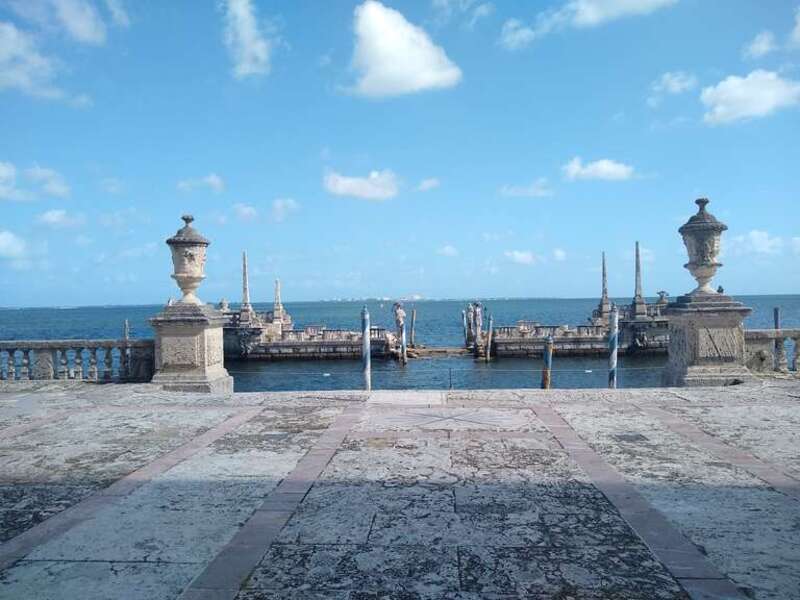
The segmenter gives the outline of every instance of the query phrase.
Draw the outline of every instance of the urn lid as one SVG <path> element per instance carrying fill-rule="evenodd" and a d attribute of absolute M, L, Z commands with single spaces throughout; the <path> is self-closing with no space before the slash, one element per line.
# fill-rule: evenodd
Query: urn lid
<path fill-rule="evenodd" d="M 208 246 L 210 242 L 200 234 L 197 230 L 193 228 L 191 224 L 194 220 L 194 216 L 186 214 L 181 217 L 185 224 L 185 226 L 178 230 L 175 235 L 167 240 L 167 244 L 172 245 L 201 245 Z"/>
<path fill-rule="evenodd" d="M 709 202 L 708 198 L 700 198 L 695 201 L 699 208 L 698 212 L 689 219 L 684 225 L 680 227 L 678 231 L 682 234 L 694 231 L 702 230 L 720 232 L 727 230 L 727 226 L 714 217 L 712 214 L 706 211 L 706 206 Z"/>

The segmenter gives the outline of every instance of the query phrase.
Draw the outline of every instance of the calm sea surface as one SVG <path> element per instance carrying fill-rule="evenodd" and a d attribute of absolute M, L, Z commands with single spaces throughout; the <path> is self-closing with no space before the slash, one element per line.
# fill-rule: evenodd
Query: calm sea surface
<path fill-rule="evenodd" d="M 411 360 L 405 368 L 392 361 L 373 361 L 373 388 L 378 389 L 455 389 L 539 387 L 541 361 L 529 359 L 503 359 L 487 364 L 462 357 Z M 0 309 L 0 339 L 65 339 L 122 337 L 123 320 L 129 320 L 133 337 L 153 337 L 147 319 L 157 313 L 161 306 L 147 306 Z M 281 390 L 323 390 L 360 388 L 362 382 L 359 361 L 295 361 L 277 362 L 230 361 L 225 364 L 234 377 L 236 391 Z M 521 319 L 536 320 L 546 324 L 583 324 L 597 303 L 597 299 L 489 299 L 484 302 L 496 325 L 511 325 Z M 429 346 L 460 346 L 463 341 L 461 311 L 467 301 L 427 301 L 405 302 L 410 321 L 411 309 L 417 308 L 416 342 Z M 285 304 L 298 328 L 313 324 L 323 324 L 330 328 L 359 329 L 362 302 L 303 302 Z M 606 359 L 559 357 L 554 358 L 553 387 L 606 387 Z M 773 307 L 780 307 L 783 327 L 800 327 L 800 295 L 742 296 L 736 297 L 754 310 L 746 322 L 748 328 L 771 328 Z M 658 386 L 665 358 L 621 358 L 619 384 L 624 387 Z M 373 326 L 392 327 L 391 302 L 368 301 Z M 256 310 L 268 310 L 272 305 L 256 303 Z M 629 298 L 619 298 L 617 304 L 629 302 Z"/>

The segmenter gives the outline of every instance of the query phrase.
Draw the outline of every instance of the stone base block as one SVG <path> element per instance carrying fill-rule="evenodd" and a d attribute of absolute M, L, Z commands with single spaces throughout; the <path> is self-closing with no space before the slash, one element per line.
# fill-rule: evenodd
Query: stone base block
<path fill-rule="evenodd" d="M 704 366 L 692 366 L 683 370 L 673 371 L 667 369 L 664 374 L 664 385 L 671 387 L 698 387 L 735 385 L 752 381 L 755 379 L 747 368 L 739 366 L 726 366 L 722 367 Z"/>
<path fill-rule="evenodd" d="M 166 391 L 182 392 L 205 393 L 220 395 L 229 395 L 233 393 L 233 377 L 229 375 L 224 375 L 214 378 L 183 377 L 172 373 L 164 373 L 155 375 L 151 383 L 159 385 Z"/>

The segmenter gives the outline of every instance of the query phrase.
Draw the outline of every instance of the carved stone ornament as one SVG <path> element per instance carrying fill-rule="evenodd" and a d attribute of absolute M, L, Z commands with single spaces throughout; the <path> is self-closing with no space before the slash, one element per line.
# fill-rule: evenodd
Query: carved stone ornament
<path fill-rule="evenodd" d="M 727 226 L 718 220 L 705 209 L 709 199 L 702 198 L 695 201 L 700 209 L 679 229 L 688 253 L 689 262 L 683 266 L 688 269 L 699 285 L 689 295 L 715 295 L 719 292 L 714 290 L 710 283 L 721 264 L 716 261 L 720 251 L 721 232 L 727 230 Z"/>
<path fill-rule="evenodd" d="M 205 277 L 204 270 L 206 259 L 206 249 L 210 242 L 198 233 L 191 225 L 194 219 L 191 215 L 181 216 L 186 225 L 165 242 L 169 245 L 171 251 L 174 271 L 172 275 L 184 295 L 179 302 L 185 304 L 199 305 L 203 302 L 194 294 Z"/>

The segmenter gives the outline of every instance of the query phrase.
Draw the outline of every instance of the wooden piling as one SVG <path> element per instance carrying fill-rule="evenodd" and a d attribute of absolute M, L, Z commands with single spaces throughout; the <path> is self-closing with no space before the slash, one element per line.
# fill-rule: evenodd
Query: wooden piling
<path fill-rule="evenodd" d="M 401 347 L 400 360 L 402 365 L 407 365 L 407 352 L 406 325 L 404 321 L 401 327 Z"/>
<path fill-rule="evenodd" d="M 554 346 L 554 340 L 552 335 L 547 337 L 544 348 L 544 366 L 542 372 L 541 389 L 550 389 L 551 385 L 551 378 L 552 362 Z"/>
<path fill-rule="evenodd" d="M 616 389 L 617 385 L 617 369 L 618 347 L 618 309 L 614 305 L 609 317 L 609 336 L 608 341 L 609 351 L 608 384 L 608 389 Z"/>
<path fill-rule="evenodd" d="M 466 311 L 462 309 L 462 321 L 463 325 L 464 341 L 465 347 L 468 347 L 469 345 L 468 327 L 467 320 Z"/>
<path fill-rule="evenodd" d="M 492 344 L 493 332 L 493 316 L 490 315 L 488 323 L 488 328 L 486 344 L 485 349 L 485 362 L 488 363 L 490 362 L 491 348 Z"/>
<path fill-rule="evenodd" d="M 370 315 L 365 304 L 361 312 L 362 321 L 362 364 L 364 383 L 364 387 L 366 391 L 371 391 L 371 362 Z"/>
<path fill-rule="evenodd" d="M 416 347 L 415 340 L 415 336 L 416 314 L 416 309 L 412 309 L 411 320 L 410 343 L 410 347 L 414 348 Z"/>

